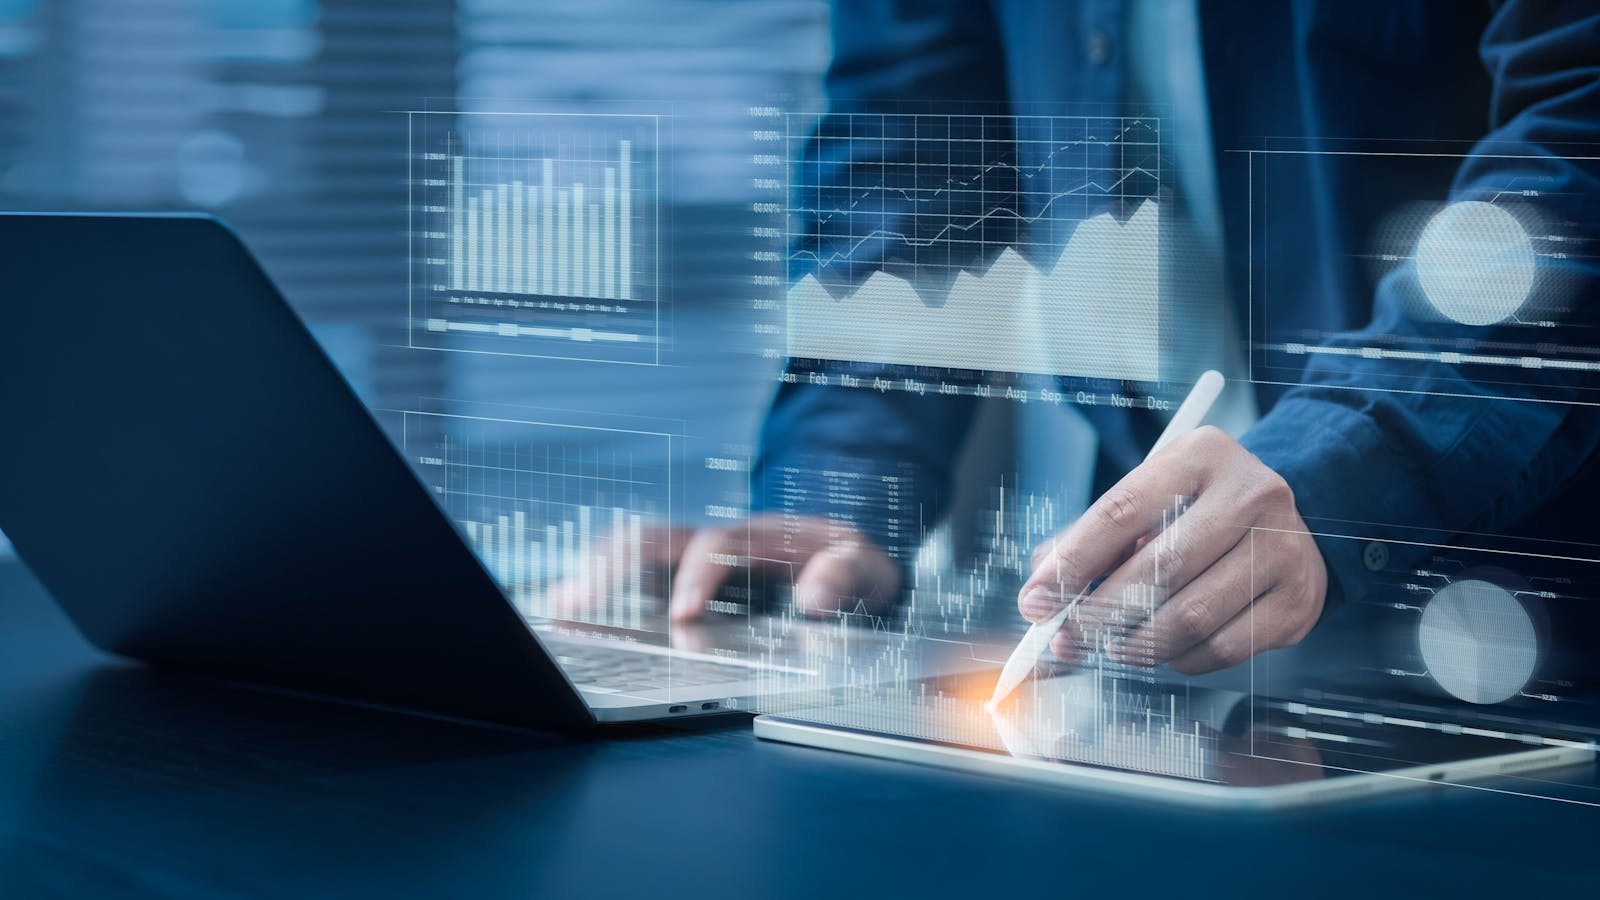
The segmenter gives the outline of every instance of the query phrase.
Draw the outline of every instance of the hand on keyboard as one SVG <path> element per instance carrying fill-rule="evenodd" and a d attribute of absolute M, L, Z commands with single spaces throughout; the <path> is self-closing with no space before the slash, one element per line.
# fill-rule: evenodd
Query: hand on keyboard
<path fill-rule="evenodd" d="M 738 572 L 756 570 L 792 581 L 794 605 L 816 616 L 843 609 L 877 613 L 885 612 L 900 592 L 901 572 L 892 559 L 864 535 L 846 524 L 819 518 L 761 513 L 731 526 L 695 530 L 657 526 L 641 529 L 637 551 L 642 567 L 657 578 L 670 577 L 669 618 L 680 623 L 704 615 L 720 588 Z M 574 617 L 599 600 L 592 593 L 595 581 L 575 572 L 555 587 L 553 596 L 561 616 Z M 593 558 L 615 559 L 617 553 L 634 554 L 627 535 L 615 535 L 596 545 Z"/>

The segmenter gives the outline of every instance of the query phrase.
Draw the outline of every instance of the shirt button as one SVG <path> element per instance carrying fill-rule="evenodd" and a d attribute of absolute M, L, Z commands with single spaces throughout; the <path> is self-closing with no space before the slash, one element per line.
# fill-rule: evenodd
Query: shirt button
<path fill-rule="evenodd" d="M 1110 41 L 1105 33 L 1097 30 L 1091 33 L 1086 44 L 1086 52 L 1088 60 L 1095 65 L 1104 65 L 1110 57 Z"/>
<path fill-rule="evenodd" d="M 1362 562 L 1369 571 L 1376 572 L 1383 570 L 1389 563 L 1389 551 L 1385 544 L 1378 542 L 1368 542 L 1362 549 Z"/>

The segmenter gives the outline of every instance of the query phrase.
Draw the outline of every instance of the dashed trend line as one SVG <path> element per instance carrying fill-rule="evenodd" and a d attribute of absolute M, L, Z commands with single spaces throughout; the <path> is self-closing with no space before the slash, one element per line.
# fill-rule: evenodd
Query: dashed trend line
<path fill-rule="evenodd" d="M 992 163 L 982 169 L 969 180 L 963 181 L 947 178 L 944 185 L 934 190 L 924 198 L 913 197 L 907 189 L 882 187 L 875 190 L 893 191 L 901 194 L 908 202 L 919 203 L 933 202 L 948 190 L 970 187 L 986 176 L 990 172 L 999 168 L 1012 169 L 1019 177 L 1031 179 L 1051 166 L 1055 156 L 1069 148 L 1091 144 L 1112 145 L 1122 141 L 1132 128 L 1139 127 L 1152 131 L 1148 123 L 1141 120 L 1124 127 L 1108 140 L 1103 140 L 1090 136 L 1081 141 L 1064 142 L 1050 152 L 1038 166 L 1025 169 L 1004 161 Z M 834 210 L 826 217 L 819 219 L 818 224 L 825 224 L 836 215 L 847 214 L 863 200 L 872 194 L 874 189 L 869 189 L 862 192 L 861 196 L 852 200 L 847 208 Z"/>

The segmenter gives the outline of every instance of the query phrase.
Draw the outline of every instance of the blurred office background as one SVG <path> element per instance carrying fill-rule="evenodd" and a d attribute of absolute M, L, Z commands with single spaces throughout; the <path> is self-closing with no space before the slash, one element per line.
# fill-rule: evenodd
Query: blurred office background
<path fill-rule="evenodd" d="M 729 324 L 729 312 L 747 300 L 751 274 L 751 178 L 771 173 L 752 169 L 749 106 L 778 102 L 790 109 L 817 109 L 830 48 L 824 0 L 0 0 L 0 209 L 202 209 L 221 215 L 240 233 L 367 402 L 380 409 L 415 409 L 423 397 L 600 411 L 670 423 L 662 430 L 695 436 L 693 451 L 736 451 L 749 443 L 774 386 L 775 361 L 761 359 L 749 342 L 728 339 L 748 322 Z M 663 138 L 663 246 L 675 364 L 658 369 L 405 350 L 407 109 L 494 109 L 496 99 L 547 101 L 566 109 L 602 108 L 611 100 L 670 103 L 674 122 Z M 1013 485 L 1045 485 L 1064 510 L 1084 504 L 1093 437 L 1075 414 L 992 402 L 969 454 L 956 520 L 971 525 L 1001 471 Z"/>
<path fill-rule="evenodd" d="M 748 206 L 748 105 L 785 95 L 801 105 L 815 102 L 827 56 L 826 7 L 818 0 L 0 0 L 0 209 L 205 209 L 230 220 L 370 404 L 407 409 L 416 397 L 449 395 L 489 401 L 605 407 L 689 421 L 700 434 L 747 442 L 773 383 L 755 355 L 707 350 L 702 364 L 647 377 L 597 364 L 542 362 L 536 365 L 394 349 L 405 337 L 407 110 L 438 98 L 531 98 L 562 101 L 669 100 L 689 124 L 672 129 L 662 163 L 673 174 L 664 217 L 672 222 L 664 251 L 678 336 L 710 334 L 694 320 L 725 306 L 753 263 L 735 238 Z"/>

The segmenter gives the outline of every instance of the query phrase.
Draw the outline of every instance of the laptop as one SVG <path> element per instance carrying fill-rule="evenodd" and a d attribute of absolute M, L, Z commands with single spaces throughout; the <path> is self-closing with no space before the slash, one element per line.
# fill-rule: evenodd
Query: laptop
<path fill-rule="evenodd" d="M 758 659 L 727 656 L 758 631 L 747 616 L 698 626 L 696 650 L 527 617 L 504 592 L 237 237 L 220 220 L 201 214 L 0 214 L 0 238 L 11 260 L 0 322 L 0 529 L 89 641 L 105 650 L 155 666 L 442 716 L 552 729 L 716 713 L 749 706 L 765 678 L 827 677 L 765 645 Z"/>

